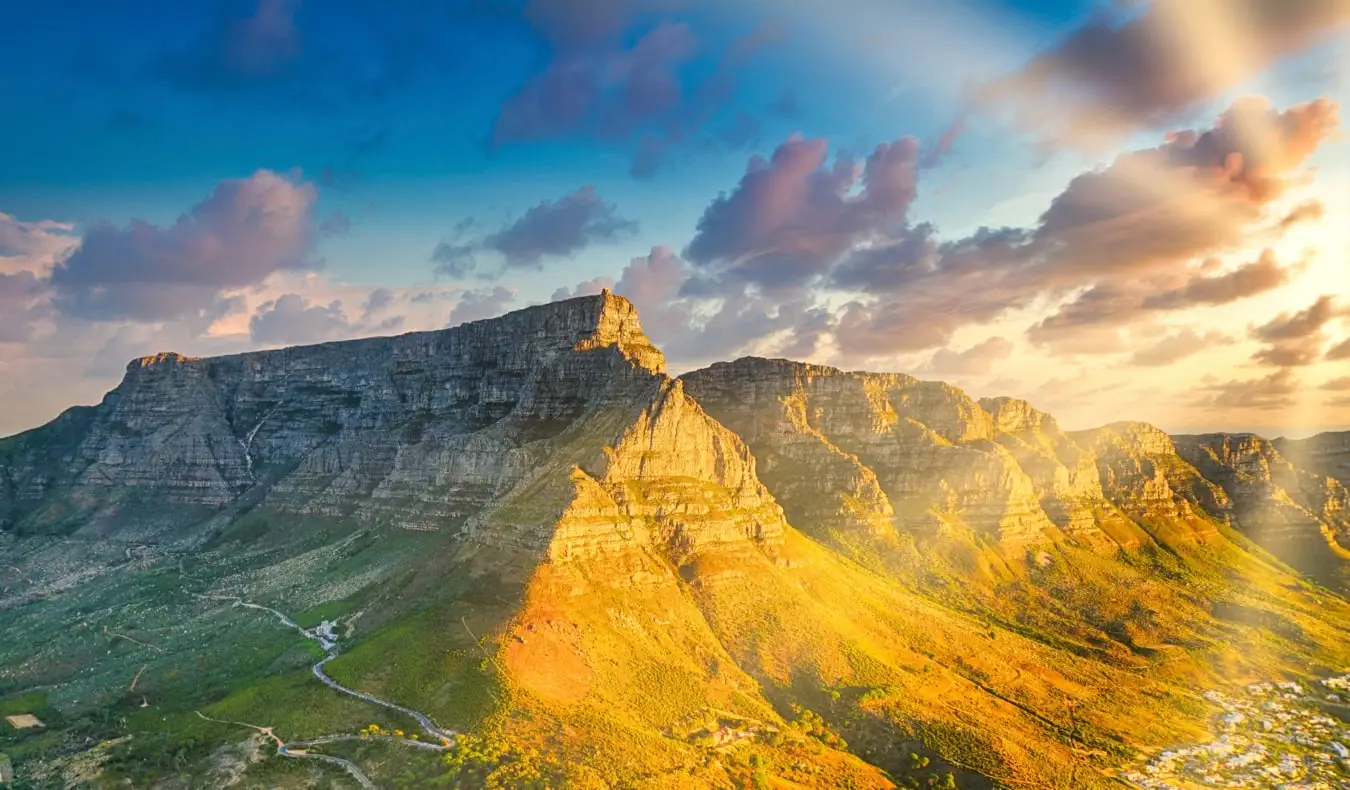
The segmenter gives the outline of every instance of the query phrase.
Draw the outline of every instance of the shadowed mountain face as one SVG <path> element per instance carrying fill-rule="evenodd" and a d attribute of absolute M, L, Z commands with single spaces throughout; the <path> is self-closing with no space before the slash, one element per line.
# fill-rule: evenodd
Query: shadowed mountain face
<path fill-rule="evenodd" d="M 583 787 L 880 787 L 932 783 L 1103 787 L 1133 758 L 1199 736 L 1206 726 L 1205 687 L 1342 669 L 1350 653 L 1350 604 L 1298 575 L 1340 587 L 1348 531 L 1341 444 L 1330 436 L 1300 444 L 1241 436 L 1172 437 L 1139 422 L 1069 433 L 1024 401 L 971 398 L 952 386 L 896 374 L 851 373 L 783 360 L 741 359 L 670 379 L 629 302 L 604 292 L 441 331 L 207 359 L 165 354 L 132 362 L 123 383 L 97 406 L 73 409 L 45 427 L 0 441 L 0 544 L 12 571 L 0 579 L 0 629 L 27 637 L 0 646 L 0 706 L 37 708 L 50 728 L 73 734 L 60 748 L 22 752 L 29 768 L 58 772 L 87 757 L 81 744 L 134 735 L 101 753 L 100 782 L 151 786 L 214 764 L 248 734 L 192 715 L 271 726 L 289 741 L 358 731 L 377 714 L 313 681 L 306 656 L 226 600 L 243 599 L 309 620 L 338 619 L 343 654 L 327 666 L 339 682 L 429 713 L 443 726 L 471 733 L 446 759 L 371 742 L 346 755 L 375 775 L 463 786 L 525 786 L 543 780 Z M 316 780 L 291 760 L 256 760 L 238 770 L 255 785 L 300 787 Z"/>

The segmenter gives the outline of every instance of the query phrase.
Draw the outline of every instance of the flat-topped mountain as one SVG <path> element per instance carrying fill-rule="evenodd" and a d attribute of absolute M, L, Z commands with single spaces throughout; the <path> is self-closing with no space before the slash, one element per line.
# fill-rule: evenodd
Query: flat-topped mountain
<path fill-rule="evenodd" d="M 0 544 L 11 570 L 0 578 L 0 629 L 26 638 L 0 644 L 0 706 L 36 714 L 65 740 L 27 766 L 59 775 L 104 740 L 97 774 L 107 786 L 312 786 L 304 761 L 236 758 L 257 724 L 291 741 L 365 732 L 343 758 L 384 781 L 480 786 L 677 787 L 1110 786 L 1113 774 L 1135 758 L 1201 736 L 1207 726 L 1204 687 L 1341 670 L 1350 659 L 1350 603 L 1300 574 L 1340 589 L 1350 536 L 1335 435 L 1299 444 L 1244 435 L 1173 437 L 1139 422 L 1071 432 L 1024 400 L 972 397 L 946 383 L 749 357 L 670 378 L 630 302 L 605 291 L 444 330 L 203 359 L 165 353 L 137 360 L 99 406 L 73 408 L 46 426 L 0 441 Z M 401 727 L 398 716 L 316 682 L 307 656 L 259 605 L 329 631 L 342 653 L 325 664 L 338 683 L 428 714 L 462 740 L 442 749 L 407 749 L 370 739 L 370 722 Z"/>

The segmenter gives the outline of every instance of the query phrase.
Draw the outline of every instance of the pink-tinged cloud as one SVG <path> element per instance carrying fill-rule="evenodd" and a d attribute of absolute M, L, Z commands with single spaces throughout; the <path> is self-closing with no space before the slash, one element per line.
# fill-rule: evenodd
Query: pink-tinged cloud
<path fill-rule="evenodd" d="M 752 284 L 767 290 L 789 289 L 803 286 L 826 271 L 851 247 L 876 235 L 898 230 L 917 193 L 919 149 L 913 137 L 879 145 L 862 165 L 847 157 L 839 157 L 827 168 L 828 145 L 825 140 L 794 136 L 779 146 L 769 160 L 753 156 L 736 190 L 713 201 L 699 220 L 696 235 L 684 252 L 685 259 L 716 277 Z M 860 184 L 861 192 L 855 196 L 849 193 Z"/>
<path fill-rule="evenodd" d="M 315 304 L 305 297 L 294 293 L 289 293 L 261 305 L 251 318 L 249 324 L 250 337 L 257 343 L 280 345 L 311 344 L 351 336 L 359 330 L 358 326 L 346 319 L 341 300 L 334 300 L 326 304 Z"/>
<path fill-rule="evenodd" d="M 1350 3 L 1340 0 L 1152 0 L 1141 13 L 1126 13 L 1114 18 L 1100 14 L 1016 71 L 978 86 L 973 92 L 973 108 L 989 112 L 1009 112 L 1017 124 L 1055 145 L 1073 145 L 1094 151 L 1139 129 L 1165 129 L 1205 102 L 1217 97 L 1281 59 L 1342 35 L 1350 21 Z"/>
<path fill-rule="evenodd" d="M 86 231 L 78 248 L 52 270 L 53 304 L 64 314 L 92 320 L 172 320 L 216 309 L 224 291 L 258 283 L 274 272 L 302 269 L 317 265 L 308 257 L 316 236 L 312 211 L 318 193 L 310 183 L 298 182 L 263 169 L 248 178 L 222 181 L 211 195 L 166 228 L 135 219 L 126 226 L 97 225 Z"/>

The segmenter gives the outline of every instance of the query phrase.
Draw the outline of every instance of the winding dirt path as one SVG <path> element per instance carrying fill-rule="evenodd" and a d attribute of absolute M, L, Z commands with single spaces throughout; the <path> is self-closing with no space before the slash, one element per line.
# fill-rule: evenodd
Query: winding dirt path
<path fill-rule="evenodd" d="M 449 750 L 457 733 L 440 727 L 428 716 L 421 712 L 342 685 L 325 673 L 324 665 L 338 656 L 339 650 L 337 640 L 330 630 L 326 632 L 319 628 L 305 629 L 284 613 L 273 608 L 249 602 L 235 596 L 195 594 L 199 598 L 232 602 L 234 606 L 264 611 L 276 616 L 285 626 L 296 629 L 304 638 L 319 642 L 326 655 L 310 667 L 313 673 L 322 683 L 336 691 L 403 714 L 415 720 L 426 733 L 434 738 L 437 742 L 428 742 L 389 735 L 365 736 L 342 734 L 286 743 L 275 734 L 272 727 L 227 720 L 212 719 L 197 711 L 198 716 L 208 721 L 247 727 L 258 731 L 277 743 L 277 753 L 288 758 L 314 759 L 342 767 L 366 790 L 378 790 L 377 786 L 352 761 L 328 755 L 309 753 L 307 747 L 339 742 L 376 739 L 398 742 L 412 747 L 437 751 Z"/>

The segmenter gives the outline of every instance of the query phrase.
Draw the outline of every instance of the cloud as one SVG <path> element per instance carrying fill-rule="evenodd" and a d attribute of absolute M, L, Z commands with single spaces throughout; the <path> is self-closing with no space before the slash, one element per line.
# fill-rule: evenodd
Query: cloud
<path fill-rule="evenodd" d="M 486 235 L 470 238 L 467 231 L 475 224 L 472 217 L 458 223 L 449 239 L 441 241 L 433 250 L 430 257 L 436 272 L 456 278 L 463 278 L 475 273 L 484 279 L 492 279 L 511 269 L 542 269 L 546 259 L 571 257 L 590 246 L 627 238 L 637 232 L 638 223 L 621 215 L 615 205 L 604 201 L 593 186 L 584 186 L 555 200 L 542 200 L 517 219 Z M 481 272 L 479 258 L 484 252 L 500 257 L 502 264 L 497 272 Z"/>
<path fill-rule="evenodd" d="M 1282 368 L 1262 378 L 1241 380 L 1232 380 L 1200 388 L 1200 392 L 1209 392 L 1214 394 L 1200 396 L 1195 405 L 1205 408 L 1232 410 L 1274 410 L 1292 407 L 1296 401 L 1295 397 L 1299 390 L 1299 383 L 1290 370 Z"/>
<path fill-rule="evenodd" d="M 1327 210 L 1324 204 L 1316 200 L 1310 200 L 1301 203 L 1296 206 L 1279 221 L 1277 227 L 1278 231 L 1286 231 L 1295 226 L 1307 222 L 1315 222 L 1323 219 Z"/>
<path fill-rule="evenodd" d="M 474 272 L 477 268 L 477 260 L 476 256 L 479 246 L 475 243 L 469 243 L 442 241 L 433 249 L 429 259 L 436 264 L 435 271 L 456 278 L 463 278 Z"/>
<path fill-rule="evenodd" d="M 1289 282 L 1290 270 L 1281 266 L 1270 249 L 1263 251 L 1257 261 L 1243 265 L 1229 272 L 1220 275 L 1194 277 L 1179 287 L 1146 297 L 1141 304 L 1144 309 L 1165 310 L 1178 310 L 1198 306 L 1224 305 L 1273 290 Z"/>
<path fill-rule="evenodd" d="M 74 224 L 51 221 L 23 221 L 0 211 L 0 273 L 7 269 L 28 270 L 40 268 L 50 263 L 53 258 L 70 249 L 78 240 L 73 234 Z"/>
<path fill-rule="evenodd" d="M 481 4 L 420 4 L 395 14 L 383 7 L 362 3 L 285 0 L 226 0 L 216 5 L 221 9 L 190 44 L 163 52 L 152 65 L 152 73 L 171 86 L 217 100 L 223 97 L 262 100 L 273 109 L 315 111 L 352 110 L 367 111 L 394 92 L 413 83 L 435 57 L 441 74 L 451 72 L 463 63 L 463 48 L 452 44 L 443 37 L 463 28 L 470 17 L 483 11 Z M 341 36 L 330 34 L 340 28 Z"/>
<path fill-rule="evenodd" d="M 1240 100 L 1221 115 L 1214 127 L 1202 132 L 1172 132 L 1162 146 L 1121 155 L 1106 169 L 1077 175 L 1041 217 L 1035 240 L 1047 253 L 1047 265 L 1058 274 L 1070 274 L 1085 267 L 1110 272 L 1147 269 L 1239 244 L 1263 207 L 1282 195 L 1299 167 L 1337 128 L 1337 105 L 1323 99 L 1278 112 L 1264 98 L 1250 97 Z"/>
<path fill-rule="evenodd" d="M 1129 359 L 1129 364 L 1140 367 L 1162 367 L 1167 366 L 1214 346 L 1233 342 L 1231 338 L 1219 332 L 1208 332 L 1201 334 L 1190 328 L 1185 328 L 1165 336 L 1151 345 L 1134 352 Z"/>
<path fill-rule="evenodd" d="M 335 300 L 325 305 L 311 303 L 309 299 L 290 292 L 263 304 L 250 319 L 249 329 L 252 340 L 259 343 L 296 345 L 317 343 L 349 335 L 356 331 L 357 327 L 346 319 L 341 301 Z"/>
<path fill-rule="evenodd" d="M 1350 391 L 1350 376 L 1344 376 L 1326 381 L 1318 387 L 1319 389 L 1327 391 Z"/>
<path fill-rule="evenodd" d="M 1337 308 L 1335 304 L 1335 296 L 1323 295 L 1307 308 L 1300 311 L 1282 313 L 1262 324 L 1253 328 L 1252 333 L 1255 338 L 1267 342 L 1274 342 L 1292 340 L 1302 340 L 1319 335 L 1324 326 L 1339 316 L 1345 315 L 1345 311 Z"/>
<path fill-rule="evenodd" d="M 362 306 L 362 320 L 365 321 L 382 312 L 394 302 L 395 296 L 390 289 L 381 287 L 372 290 Z"/>
<path fill-rule="evenodd" d="M 509 144 L 584 135 L 622 146 L 638 141 L 629 172 L 636 178 L 651 178 L 670 149 L 696 141 L 699 133 L 733 97 L 739 72 L 755 53 L 784 39 L 784 32 L 779 24 L 763 24 L 730 42 L 708 70 L 695 68 L 703 45 L 687 23 L 662 19 L 635 37 L 630 32 L 636 19 L 678 11 L 688 4 L 679 0 L 531 0 L 522 17 L 550 48 L 549 59 L 499 108 L 489 137 L 493 149 Z M 731 127 L 732 136 L 744 136 L 745 126 Z M 703 72 L 701 79 L 688 77 Z"/>
<path fill-rule="evenodd" d="M 684 23 L 662 23 L 638 39 L 630 49 L 613 46 L 597 52 L 594 43 L 613 34 L 592 35 L 585 48 L 569 37 L 557 38 L 558 26 L 547 26 L 556 46 L 554 59 L 500 107 L 490 138 L 494 147 L 514 142 L 550 139 L 581 131 L 586 126 L 593 132 L 621 138 L 629 135 L 636 128 L 677 108 L 684 101 L 676 69 L 695 55 L 698 40 Z M 581 29 L 574 20 L 567 27 Z"/>
<path fill-rule="evenodd" d="M 579 284 L 572 288 L 561 287 L 555 290 L 549 301 L 556 301 L 585 296 L 599 295 L 604 289 L 613 289 L 614 283 L 611 278 L 600 276 Z"/>
<path fill-rule="evenodd" d="M 921 223 L 887 239 L 856 247 L 829 275 L 835 286 L 881 296 L 877 303 L 856 302 L 841 314 L 841 327 L 865 348 L 880 350 L 892 337 L 900 348 L 945 345 L 954 330 L 1048 301 L 1066 300 L 1059 310 L 1031 330 L 1032 341 L 1050 345 L 1069 337 L 1078 348 L 1114 349 L 1114 331 L 1088 337 L 1082 328 L 1124 326 L 1147 310 L 1182 309 L 1188 305 L 1219 304 L 1267 289 L 1283 276 L 1272 258 L 1264 258 L 1232 272 L 1213 275 L 1193 262 L 1245 246 L 1271 203 L 1293 185 L 1297 168 L 1336 127 L 1336 105 L 1321 100 L 1278 112 L 1262 99 L 1239 100 L 1209 130 L 1172 133 L 1161 146 L 1122 154 L 1104 168 L 1078 175 L 1055 197 L 1033 228 L 982 228 L 966 239 L 939 243 L 934 229 Z"/>
<path fill-rule="evenodd" d="M 1034 343 L 1052 348 L 1081 341 L 1084 329 L 1123 327 L 1161 312 L 1224 305 L 1272 291 L 1288 282 L 1292 273 L 1299 267 L 1281 267 L 1271 250 L 1264 250 L 1257 260 L 1219 274 L 1207 274 L 1219 261 L 1210 260 L 1198 269 L 1162 273 L 1149 279 L 1123 279 L 1100 283 L 1089 288 L 1029 329 L 1028 336 Z"/>
<path fill-rule="evenodd" d="M 636 232 L 638 223 L 619 215 L 615 206 L 603 201 L 593 186 L 585 186 L 556 200 L 545 200 L 529 209 L 522 217 L 484 239 L 484 246 L 502 255 L 507 268 L 542 268 L 542 260 L 547 257 L 568 257 L 593 244 L 622 238 Z"/>
<path fill-rule="evenodd" d="M 1336 306 L 1334 297 L 1326 295 L 1320 297 L 1309 307 L 1301 311 L 1281 313 L 1265 323 L 1251 328 L 1250 333 L 1253 338 L 1268 344 L 1253 355 L 1253 361 L 1263 365 L 1278 367 L 1300 367 L 1310 365 L 1317 361 L 1326 338 L 1323 328 L 1329 323 L 1350 313 Z"/>
<path fill-rule="evenodd" d="M 1337 0 L 1153 0 L 1138 14 L 1096 15 L 1055 46 L 1034 56 L 1022 69 L 974 87 L 971 99 L 974 108 L 994 113 L 1009 109 L 1015 122 L 1055 145 L 1072 145 L 1094 151 L 1139 129 L 1162 129 L 1185 118 L 1197 106 L 1220 95 L 1288 55 L 1298 53 L 1320 41 L 1333 39 L 1350 20 L 1350 4 Z"/>
<path fill-rule="evenodd" d="M 494 317 L 502 313 L 514 298 L 514 291 L 502 286 L 467 291 L 462 294 L 459 301 L 452 310 L 447 325 L 451 327 L 473 321 Z"/>
<path fill-rule="evenodd" d="M 1350 359 L 1350 337 L 1345 340 L 1334 345 L 1326 351 L 1324 358 L 1327 361 L 1338 361 Z"/>
<path fill-rule="evenodd" d="M 794 135 L 776 149 L 769 161 L 755 155 L 735 190 L 714 200 L 698 221 L 696 234 L 684 252 L 685 259 L 717 276 L 758 286 L 768 291 L 801 287 L 823 273 L 852 246 L 887 230 L 897 230 L 917 193 L 918 145 L 912 137 L 878 145 L 862 166 L 844 155 L 827 168 L 828 145 L 824 139 L 807 139 Z M 855 196 L 848 194 L 859 184 L 862 190 Z"/>
<path fill-rule="evenodd" d="M 944 348 L 936 350 L 922 370 L 935 373 L 967 376 L 989 374 L 995 364 L 1010 357 L 1013 350 L 1013 342 L 999 336 L 994 336 L 964 350 L 960 351 Z"/>
<path fill-rule="evenodd" d="M 0 343 L 12 343 L 27 341 L 33 332 L 36 322 L 48 313 L 46 300 L 47 292 L 46 284 L 33 273 L 28 271 L 20 271 L 12 274 L 0 273 Z"/>
<path fill-rule="evenodd" d="M 166 228 L 135 219 L 126 226 L 97 225 L 86 230 L 78 248 L 53 268 L 50 279 L 56 308 L 65 314 L 91 320 L 168 320 L 220 310 L 222 292 L 258 283 L 274 272 L 309 268 L 318 264 L 308 258 L 315 236 L 312 208 L 318 194 L 311 184 L 295 182 L 265 169 L 248 178 L 222 181 L 211 194 Z"/>

